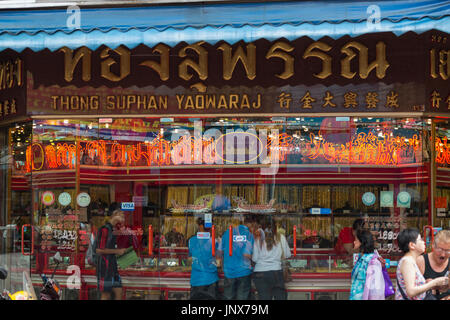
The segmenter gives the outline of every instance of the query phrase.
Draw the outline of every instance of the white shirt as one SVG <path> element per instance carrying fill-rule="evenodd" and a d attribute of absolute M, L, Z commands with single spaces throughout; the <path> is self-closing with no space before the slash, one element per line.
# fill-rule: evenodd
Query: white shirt
<path fill-rule="evenodd" d="M 284 236 L 285 235 L 280 234 L 280 242 L 273 246 L 269 252 L 267 249 L 265 241 L 263 241 L 261 246 L 260 240 L 255 241 L 253 250 L 252 259 L 255 263 L 254 273 L 255 272 L 274 271 L 283 269 L 281 267 L 282 249 L 284 252 L 284 258 L 289 258 L 291 255 L 290 249 Z"/>

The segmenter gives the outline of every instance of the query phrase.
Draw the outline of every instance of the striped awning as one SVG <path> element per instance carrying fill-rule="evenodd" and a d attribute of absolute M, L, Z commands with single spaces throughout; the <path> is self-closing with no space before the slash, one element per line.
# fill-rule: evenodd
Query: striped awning
<path fill-rule="evenodd" d="M 74 24 L 76 12 L 65 9 L 33 10 L 10 10 L 0 11 L 0 51 L 10 49 L 20 52 L 27 48 L 36 51 L 47 49 L 53 51 L 65 46 L 73 49 L 84 45 L 93 50 L 103 45 L 113 48 L 123 44 L 131 49 L 141 44 L 151 47 L 161 42 L 171 46 L 181 42 L 192 43 L 203 41 L 214 44 L 221 40 L 231 44 L 241 41 L 250 42 L 263 38 L 270 41 L 281 38 L 291 40 L 305 36 L 316 40 L 326 36 L 336 39 L 346 35 L 353 37 L 363 34 L 378 32 L 392 32 L 397 35 L 409 32 L 421 33 L 433 29 L 450 33 L 450 1 L 427 0 L 423 1 L 411 0 L 400 1 L 304 1 L 249 3 L 206 3 L 189 5 L 185 4 L 137 7 L 89 8 L 79 10 L 79 25 Z"/>

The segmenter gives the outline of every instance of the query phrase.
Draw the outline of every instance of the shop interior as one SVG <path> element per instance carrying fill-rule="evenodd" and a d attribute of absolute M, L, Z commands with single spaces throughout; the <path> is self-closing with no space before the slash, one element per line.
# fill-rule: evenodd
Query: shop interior
<path fill-rule="evenodd" d="M 187 297 L 190 268 L 186 241 L 197 233 L 196 218 L 211 214 L 216 237 L 220 238 L 226 228 L 242 223 L 245 216 L 253 217 L 255 230 L 272 220 L 286 237 L 293 254 L 289 261 L 294 278 L 327 273 L 331 279 L 352 271 L 351 259 L 333 252 L 339 233 L 345 227 L 350 227 L 356 218 L 365 218 L 365 226 L 377 237 L 377 248 L 384 257 L 397 261 L 400 254 L 395 239 L 400 229 L 410 226 L 423 230 L 426 225 L 449 226 L 448 202 L 450 190 L 448 145 L 449 127 L 447 120 L 420 118 L 350 117 L 242 117 L 176 118 L 38 119 L 8 127 L 8 154 L 12 156 L 6 181 L 9 188 L 7 215 L 8 222 L 21 226 L 33 226 L 22 231 L 22 241 L 16 240 L 17 249 L 31 255 L 31 274 L 53 268 L 52 256 L 58 251 L 65 258 L 59 275 L 70 265 L 80 265 L 82 274 L 96 278 L 93 267 L 87 263 L 85 255 L 90 234 L 103 225 L 111 210 L 123 208 L 126 216 L 124 245 L 132 246 L 140 258 L 138 262 L 120 271 L 136 280 L 125 293 L 127 299 L 183 299 Z M 186 278 L 187 288 L 182 289 L 165 284 L 165 279 Z M 95 280 L 87 284 L 86 299 L 95 294 Z M 434 216 L 432 216 L 430 186 L 435 184 Z M 292 286 L 291 298 L 315 293 L 301 292 Z M 79 298 L 81 293 L 67 291 L 69 295 Z M 316 292 L 316 299 L 323 293 Z M 337 290 L 334 295 L 343 294 Z"/>

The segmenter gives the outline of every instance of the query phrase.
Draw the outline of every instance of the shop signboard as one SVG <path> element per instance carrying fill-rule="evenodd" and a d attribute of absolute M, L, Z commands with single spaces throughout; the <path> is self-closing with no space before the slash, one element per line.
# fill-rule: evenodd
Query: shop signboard
<path fill-rule="evenodd" d="M 439 31 L 433 30 L 421 34 L 409 33 L 397 36 L 390 32 L 366 34 L 353 38 L 345 36 L 338 39 L 324 38 L 318 41 L 304 36 L 294 40 L 280 39 L 272 41 L 261 39 L 248 43 L 241 41 L 231 45 L 221 40 L 214 45 L 204 42 L 189 44 L 181 42 L 171 47 L 162 42 L 153 48 L 142 45 L 132 49 L 121 46 L 114 49 L 102 46 L 95 50 L 84 47 L 73 49 L 63 47 L 54 51 L 45 50 L 37 52 L 27 51 L 20 56 L 27 68 L 27 96 L 32 103 L 27 104 L 27 112 L 31 115 L 53 114 L 102 115 L 120 114 L 125 115 L 159 115 L 252 114 L 274 114 L 280 116 L 291 113 L 347 113 L 352 112 L 394 114 L 400 112 L 424 112 L 447 113 L 450 105 L 448 79 L 450 75 L 450 60 L 448 35 Z"/>

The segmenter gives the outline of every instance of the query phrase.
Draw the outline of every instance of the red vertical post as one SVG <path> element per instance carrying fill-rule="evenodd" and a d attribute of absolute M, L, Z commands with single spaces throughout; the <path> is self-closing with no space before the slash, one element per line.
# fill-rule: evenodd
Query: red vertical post
<path fill-rule="evenodd" d="M 149 225 L 149 238 L 148 240 L 149 252 L 150 257 L 153 253 L 153 232 L 152 225 Z"/>

